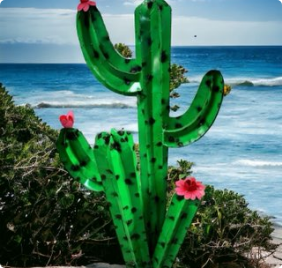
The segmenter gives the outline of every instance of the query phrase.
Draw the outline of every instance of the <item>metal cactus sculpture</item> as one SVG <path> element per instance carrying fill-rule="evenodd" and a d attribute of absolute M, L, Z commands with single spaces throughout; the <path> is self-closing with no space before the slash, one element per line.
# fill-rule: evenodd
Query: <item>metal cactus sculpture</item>
<path fill-rule="evenodd" d="M 176 117 L 170 117 L 169 90 L 169 79 L 171 40 L 171 7 L 163 0 L 145 0 L 135 10 L 136 58 L 132 59 L 124 58 L 114 49 L 105 26 L 101 15 L 94 2 L 81 0 L 77 17 L 77 31 L 82 51 L 89 68 L 100 82 L 113 91 L 120 94 L 137 97 L 138 109 L 139 142 L 140 158 L 140 170 L 137 166 L 132 135 L 124 131 L 118 131 L 112 130 L 110 134 L 104 133 L 97 135 L 93 150 L 80 131 L 67 124 L 61 131 L 57 145 L 62 162 L 71 175 L 89 188 L 95 191 L 104 191 L 110 205 L 110 210 L 116 229 L 117 235 L 127 267 L 172 267 L 187 230 L 197 210 L 199 200 L 187 200 L 175 193 L 169 205 L 167 205 L 167 173 L 168 147 L 181 147 L 196 141 L 206 133 L 213 123 L 219 111 L 222 102 L 224 83 L 220 72 L 213 70 L 208 72 L 203 78 L 196 95 L 191 105 L 183 115 Z"/>

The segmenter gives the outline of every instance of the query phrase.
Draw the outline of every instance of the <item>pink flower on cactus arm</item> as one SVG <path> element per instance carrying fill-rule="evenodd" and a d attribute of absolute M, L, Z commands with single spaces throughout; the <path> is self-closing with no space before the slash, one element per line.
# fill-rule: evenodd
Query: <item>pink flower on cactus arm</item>
<path fill-rule="evenodd" d="M 88 11 L 90 6 L 96 6 L 96 2 L 91 1 L 87 0 L 79 0 L 82 2 L 78 5 L 77 10 L 79 11 L 84 10 L 82 11 L 86 12 Z"/>
<path fill-rule="evenodd" d="M 175 190 L 177 195 L 184 196 L 185 199 L 190 199 L 192 200 L 199 199 L 199 200 L 204 196 L 205 192 L 204 193 L 205 187 L 201 182 L 197 181 L 196 180 L 194 177 L 187 177 L 186 179 L 177 181 L 176 184 L 176 188 Z"/>
<path fill-rule="evenodd" d="M 74 123 L 74 115 L 72 111 L 70 111 L 65 115 L 61 115 L 59 118 L 61 123 L 64 128 L 72 128 Z"/>

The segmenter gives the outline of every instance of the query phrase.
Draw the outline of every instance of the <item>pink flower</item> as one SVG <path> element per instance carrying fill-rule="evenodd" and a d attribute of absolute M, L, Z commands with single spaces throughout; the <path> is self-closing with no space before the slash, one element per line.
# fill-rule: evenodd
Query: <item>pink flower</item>
<path fill-rule="evenodd" d="M 96 6 L 96 2 L 91 1 L 87 0 L 79 0 L 82 2 L 78 5 L 77 10 L 79 11 L 84 10 L 82 11 L 86 12 L 88 11 L 90 6 Z"/>
<path fill-rule="evenodd" d="M 61 115 L 59 118 L 61 123 L 64 128 L 72 128 L 74 123 L 74 115 L 72 111 L 70 111 L 65 115 Z"/>
<path fill-rule="evenodd" d="M 175 190 L 177 195 L 184 196 L 185 199 L 188 199 L 195 200 L 196 198 L 200 200 L 204 195 L 205 193 L 204 191 L 205 187 L 201 182 L 197 181 L 196 180 L 194 177 L 187 177 L 186 179 L 177 181 L 176 184 L 176 188 Z"/>

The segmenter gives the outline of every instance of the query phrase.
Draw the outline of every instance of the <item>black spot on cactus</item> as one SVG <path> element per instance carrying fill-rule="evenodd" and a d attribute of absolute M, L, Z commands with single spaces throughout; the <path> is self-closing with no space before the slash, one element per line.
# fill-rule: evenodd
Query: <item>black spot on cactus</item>
<path fill-rule="evenodd" d="M 101 139 L 102 137 L 102 133 L 100 133 L 97 135 L 98 139 Z"/>
<path fill-rule="evenodd" d="M 153 165 L 156 161 L 156 158 L 154 157 L 152 158 L 151 159 L 151 163 L 153 163 Z"/>
<path fill-rule="evenodd" d="M 96 59 L 100 58 L 99 57 L 99 53 L 95 50 L 93 48 L 92 53 L 93 51 L 93 57 Z"/>
<path fill-rule="evenodd" d="M 133 183 L 131 179 L 125 179 L 125 183 L 128 185 L 133 185 Z"/>
<path fill-rule="evenodd" d="M 140 72 L 142 68 L 140 67 L 142 66 L 134 66 L 136 67 L 132 67 L 130 70 L 131 73 L 135 73 Z"/>
<path fill-rule="evenodd" d="M 130 177 L 135 178 L 136 178 L 136 173 L 135 172 L 131 172 L 130 175 Z"/>
<path fill-rule="evenodd" d="M 109 35 L 108 35 L 104 37 L 105 42 L 106 41 L 110 41 Z"/>
<path fill-rule="evenodd" d="M 106 170 L 109 174 L 113 174 L 112 170 L 108 169 Z"/>
<path fill-rule="evenodd" d="M 170 141 L 168 142 L 174 142 L 175 140 L 175 139 L 173 136 L 169 136 L 168 140 Z"/>
<path fill-rule="evenodd" d="M 71 140 L 76 140 L 78 138 L 78 134 L 77 136 L 76 132 L 67 132 L 66 135 L 66 139 Z"/>
<path fill-rule="evenodd" d="M 159 5 L 159 10 L 162 11 L 163 10 L 163 6 L 161 5 Z"/>
<path fill-rule="evenodd" d="M 122 130 L 119 130 L 118 133 L 121 137 L 122 136 L 126 133 Z"/>
<path fill-rule="evenodd" d="M 131 82 L 128 78 L 124 77 L 123 79 L 125 84 L 128 85 L 130 85 Z"/>
<path fill-rule="evenodd" d="M 84 26 L 88 29 L 90 25 L 89 20 L 87 14 L 85 14 L 84 17 Z"/>
<path fill-rule="evenodd" d="M 156 195 L 154 198 L 154 201 L 157 203 L 159 203 L 160 199 L 160 197 Z"/>
<path fill-rule="evenodd" d="M 159 243 L 163 249 L 165 246 L 165 242 L 161 242 Z"/>
<path fill-rule="evenodd" d="M 163 167 L 162 165 L 159 165 L 158 168 L 159 169 L 161 170 Z"/>
<path fill-rule="evenodd" d="M 102 180 L 105 180 L 106 179 L 106 175 L 102 174 L 101 177 Z"/>
<path fill-rule="evenodd" d="M 123 217 L 119 214 L 115 215 L 115 218 L 119 220 L 123 219 L 121 218 Z"/>
<path fill-rule="evenodd" d="M 133 207 L 131 210 L 132 214 L 133 213 L 137 212 L 137 208 Z"/>
<path fill-rule="evenodd" d="M 168 218 L 173 221 L 175 220 L 175 217 L 173 216 L 169 216 Z"/>
<path fill-rule="evenodd" d="M 173 238 L 171 241 L 172 244 L 177 244 L 178 243 L 178 239 L 177 238 Z"/>
<path fill-rule="evenodd" d="M 146 152 L 143 156 L 145 159 L 147 157 L 147 153 Z"/>
<path fill-rule="evenodd" d="M 178 147 L 184 147 L 184 143 L 183 142 L 179 142 L 177 143 Z"/>
<path fill-rule="evenodd" d="M 151 9 L 153 5 L 153 2 L 148 2 L 147 5 L 148 8 Z"/>
<path fill-rule="evenodd" d="M 135 197 L 139 198 L 140 196 L 140 194 L 139 193 L 135 193 Z"/>
<path fill-rule="evenodd" d="M 149 149 L 151 147 L 149 143 L 147 146 L 146 144 L 146 148 Z"/>
<path fill-rule="evenodd" d="M 219 86 L 215 86 L 211 89 L 215 92 L 219 92 L 220 90 Z"/>
<path fill-rule="evenodd" d="M 142 62 L 142 67 L 145 67 L 147 64 L 147 62 Z"/>
<path fill-rule="evenodd" d="M 178 196 L 175 198 L 179 201 L 183 200 L 183 196 L 176 195 Z"/>
<path fill-rule="evenodd" d="M 184 126 L 182 124 L 178 123 L 176 123 L 175 126 L 177 128 L 182 128 Z"/>
<path fill-rule="evenodd" d="M 155 123 L 155 119 L 151 117 L 148 121 L 146 119 L 145 123 L 147 124 L 152 125 Z"/>
<path fill-rule="evenodd" d="M 199 126 L 203 126 L 205 124 L 205 120 L 203 119 L 201 119 L 199 123 Z"/>
<path fill-rule="evenodd" d="M 207 80 L 206 82 L 206 86 L 211 87 L 212 81 L 211 80 Z"/>
<path fill-rule="evenodd" d="M 120 177 L 120 175 L 117 175 L 115 177 L 117 181 Z"/>
<path fill-rule="evenodd" d="M 196 108 L 198 112 L 201 112 L 202 111 L 202 107 L 201 106 L 197 106 L 197 108 Z"/>
<path fill-rule="evenodd" d="M 161 56 L 161 62 L 163 63 L 167 61 L 168 57 L 165 51 L 162 51 Z"/>
<path fill-rule="evenodd" d="M 157 257 L 154 257 L 155 262 L 157 262 L 158 264 L 159 261 Z"/>
<path fill-rule="evenodd" d="M 145 217 L 141 216 L 140 215 L 139 220 L 143 220 L 143 218 Z M 147 232 L 142 232 L 145 233 Z"/>
<path fill-rule="evenodd" d="M 152 74 L 148 74 L 147 77 L 147 82 L 151 82 L 153 78 L 153 75 Z"/>
<path fill-rule="evenodd" d="M 71 170 L 75 172 L 79 170 L 80 168 L 80 166 L 78 165 L 72 165 L 71 168 Z"/>
<path fill-rule="evenodd" d="M 95 144 L 94 149 L 98 149 L 99 147 L 100 146 L 96 145 Z"/>
<path fill-rule="evenodd" d="M 125 237 L 124 235 L 123 240 L 128 241 L 128 237 L 126 235 Z"/>
<path fill-rule="evenodd" d="M 180 219 L 186 219 L 188 215 L 186 212 L 183 212 L 181 215 Z"/>
<path fill-rule="evenodd" d="M 123 206 L 123 210 L 128 210 L 129 208 L 129 206 L 125 206 L 124 208 Z"/>
<path fill-rule="evenodd" d="M 163 145 L 161 141 L 156 144 L 159 148 L 160 147 Z"/>
<path fill-rule="evenodd" d="M 114 149 L 118 151 L 119 152 L 121 152 L 121 145 L 117 142 L 113 142 L 115 143 L 111 144 L 111 149 L 113 150 Z"/>
<path fill-rule="evenodd" d="M 128 220 L 126 223 L 128 226 L 132 224 L 133 220 Z"/>
<path fill-rule="evenodd" d="M 80 166 L 83 167 L 85 167 L 87 165 L 87 161 L 84 160 L 80 162 Z"/>
<path fill-rule="evenodd" d="M 127 65 L 130 61 L 130 59 L 126 58 L 125 61 L 125 62 Z"/>
<path fill-rule="evenodd" d="M 110 194 L 114 197 L 118 197 L 118 193 L 117 192 L 113 192 Z"/>
<path fill-rule="evenodd" d="M 137 240 L 140 239 L 140 235 L 141 234 L 135 233 L 131 235 L 131 239 L 133 240 Z"/>
<path fill-rule="evenodd" d="M 152 45 L 152 40 L 150 36 L 147 40 L 147 45 L 150 46 Z"/>

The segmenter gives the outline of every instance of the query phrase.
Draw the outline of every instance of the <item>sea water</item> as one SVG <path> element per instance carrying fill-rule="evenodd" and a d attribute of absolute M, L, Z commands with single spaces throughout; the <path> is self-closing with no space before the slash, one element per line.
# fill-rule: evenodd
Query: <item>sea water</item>
<path fill-rule="evenodd" d="M 182 65 L 189 71 L 187 75 L 190 83 L 184 84 L 177 90 L 182 96 L 171 103 L 180 106 L 179 112 L 171 113 L 171 116 L 181 115 L 188 108 L 196 92 L 203 75 L 209 70 L 216 69 L 221 71 L 227 84 L 232 86 L 232 93 L 225 97 L 219 114 L 214 124 L 203 138 L 191 145 L 180 149 L 170 149 L 169 164 L 176 164 L 177 160 L 182 159 L 194 162 L 193 173 L 196 178 L 204 183 L 213 185 L 220 190 L 226 188 L 244 195 L 251 208 L 273 217 L 276 224 L 282 224 L 282 88 L 282 47 L 242 47 L 173 47 L 172 52 L 172 62 Z M 112 128 L 125 129 L 133 132 L 136 140 L 138 131 L 136 109 L 136 98 L 118 95 L 103 87 L 94 77 L 85 64 L 0 64 L 0 80 L 14 97 L 15 102 L 19 105 L 30 104 L 35 110 L 37 115 L 55 129 L 61 128 L 58 116 L 72 109 L 75 114 L 75 127 L 80 129 L 93 145 L 95 134 L 101 131 L 108 131 Z"/>

